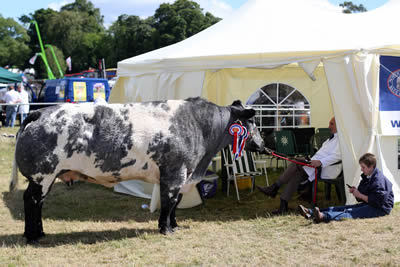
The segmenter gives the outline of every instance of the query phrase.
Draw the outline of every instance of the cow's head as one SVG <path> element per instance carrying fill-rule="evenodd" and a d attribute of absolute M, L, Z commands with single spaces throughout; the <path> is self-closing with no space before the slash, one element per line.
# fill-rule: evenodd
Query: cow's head
<path fill-rule="evenodd" d="M 241 121 L 243 125 L 248 131 L 248 138 L 245 147 L 246 150 L 253 151 L 260 151 L 260 152 L 264 151 L 264 142 L 259 132 L 253 119 L 255 113 L 255 109 L 245 109 L 242 104 L 240 100 L 237 100 L 232 103 L 231 108 L 232 114 L 235 120 Z"/>

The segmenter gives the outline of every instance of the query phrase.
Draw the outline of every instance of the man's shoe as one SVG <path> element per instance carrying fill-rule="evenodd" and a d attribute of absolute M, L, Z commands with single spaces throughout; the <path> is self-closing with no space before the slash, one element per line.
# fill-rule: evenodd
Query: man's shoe
<path fill-rule="evenodd" d="M 311 218 L 311 214 L 309 210 L 310 209 L 305 208 L 303 205 L 299 205 L 298 208 L 300 213 L 305 219 L 309 219 Z"/>
<path fill-rule="evenodd" d="M 275 183 L 270 186 L 266 187 L 255 186 L 258 188 L 259 192 L 260 191 L 266 195 L 272 197 L 272 199 L 273 197 L 274 199 L 277 194 L 279 189 L 279 185 L 278 187 Z"/>
<path fill-rule="evenodd" d="M 281 199 L 280 204 L 280 205 L 279 209 L 276 210 L 271 213 L 274 215 L 282 215 L 288 213 L 288 202 L 284 200 Z"/>
<path fill-rule="evenodd" d="M 319 208 L 318 207 L 314 207 L 313 212 L 313 214 L 314 222 L 318 224 L 319 223 L 324 221 L 324 214 L 320 212 Z"/>

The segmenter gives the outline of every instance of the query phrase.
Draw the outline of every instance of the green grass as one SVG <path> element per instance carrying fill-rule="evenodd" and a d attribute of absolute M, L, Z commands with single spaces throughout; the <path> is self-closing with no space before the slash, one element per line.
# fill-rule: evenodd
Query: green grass
<path fill-rule="evenodd" d="M 7 193 L 15 142 L 13 138 L 3 137 L 2 133 L 15 134 L 17 129 L 0 128 L 0 191 L 2 197 L 0 201 L 0 266 L 166 266 L 271 266 L 275 265 L 328 266 L 348 266 L 361 265 L 398 266 L 400 261 L 400 232 L 399 228 L 400 210 L 397 205 L 391 215 L 381 218 L 362 220 L 349 220 L 316 225 L 297 214 L 296 209 L 298 204 L 308 204 L 294 199 L 289 205 L 291 212 L 284 216 L 272 216 L 270 212 L 279 206 L 279 198 L 271 199 L 258 192 L 241 191 L 241 203 L 237 202 L 234 193 L 228 197 L 221 190 L 221 183 L 215 197 L 208 200 L 202 205 L 189 209 L 177 210 L 177 218 L 181 229 L 173 235 L 164 236 L 159 234 L 157 228 L 158 212 L 154 213 L 141 209 L 141 205 L 150 200 L 114 193 L 112 189 L 80 182 L 69 188 L 61 182 L 56 182 L 43 208 L 43 222 L 46 235 L 37 246 L 26 245 L 22 234 L 24 229 L 22 196 L 27 184 L 24 178 L 20 177 L 18 190 L 12 194 Z M 320 185 L 318 198 L 321 206 L 337 204 L 336 194 L 332 191 L 333 200 L 329 202 L 323 200 L 323 185 Z M 269 170 L 269 175 L 272 180 L 276 179 L 282 170 L 276 171 Z M 257 177 L 257 184 L 262 186 L 265 182 L 263 177 Z"/>

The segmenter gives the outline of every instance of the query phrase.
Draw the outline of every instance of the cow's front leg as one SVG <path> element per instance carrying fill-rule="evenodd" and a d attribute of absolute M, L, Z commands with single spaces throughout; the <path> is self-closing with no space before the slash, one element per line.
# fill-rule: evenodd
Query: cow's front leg
<path fill-rule="evenodd" d="M 160 191 L 161 205 L 161 209 L 159 221 L 159 225 L 160 233 L 165 234 L 172 233 L 174 228 L 178 226 L 176 222 L 175 215 L 175 209 L 178 202 L 178 194 L 181 187 L 173 187 L 163 182 L 160 182 Z M 173 220 L 171 225 L 171 215 L 173 215 Z"/>
<path fill-rule="evenodd" d="M 172 231 L 174 232 L 179 228 L 176 220 L 176 216 L 175 213 L 176 209 L 180 202 L 183 196 L 181 193 L 179 193 L 177 202 L 173 208 L 170 214 L 170 226 Z"/>
<path fill-rule="evenodd" d="M 28 187 L 24 193 L 24 200 L 25 222 L 25 230 L 24 235 L 27 239 L 27 243 L 34 243 L 38 241 L 38 239 L 44 236 L 42 221 L 42 206 L 43 202 L 42 193 L 42 187 L 34 182 L 30 181 Z"/>

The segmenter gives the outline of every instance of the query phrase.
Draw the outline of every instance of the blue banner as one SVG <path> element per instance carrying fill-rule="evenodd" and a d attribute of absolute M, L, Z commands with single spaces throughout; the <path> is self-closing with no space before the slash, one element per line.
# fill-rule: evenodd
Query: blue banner
<path fill-rule="evenodd" d="M 385 56 L 381 56 L 380 59 L 380 102 L 379 109 L 382 111 L 400 111 L 400 57 Z"/>
<path fill-rule="evenodd" d="M 382 134 L 387 135 L 400 135 L 400 57 L 384 56 L 380 56 L 380 69 L 379 84 L 380 88 L 379 92 L 380 96 L 379 104 L 381 127 Z"/>

